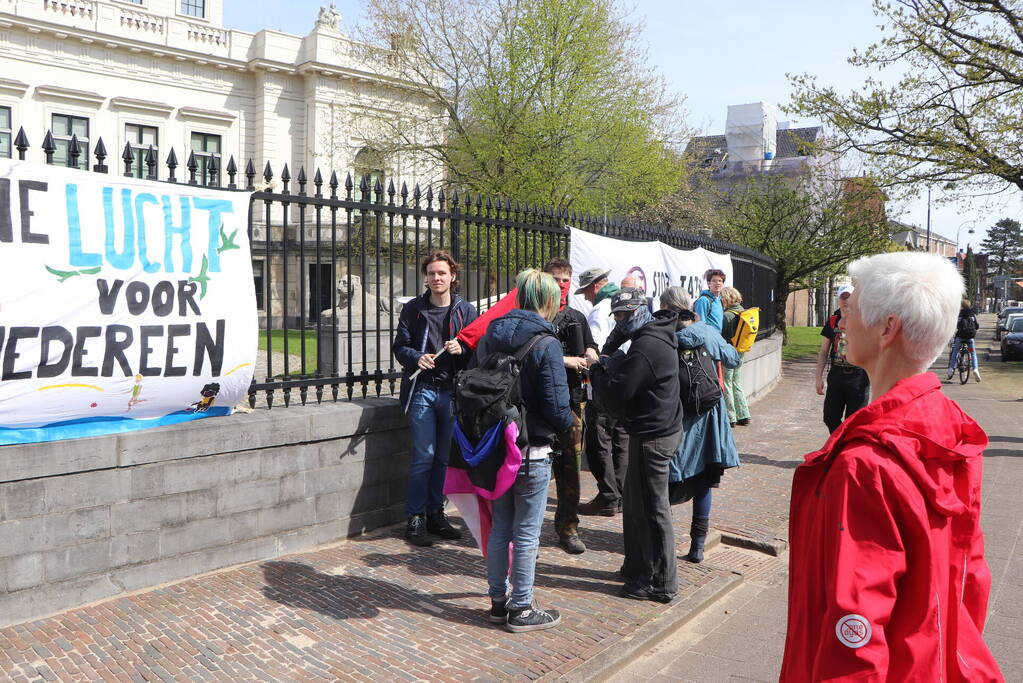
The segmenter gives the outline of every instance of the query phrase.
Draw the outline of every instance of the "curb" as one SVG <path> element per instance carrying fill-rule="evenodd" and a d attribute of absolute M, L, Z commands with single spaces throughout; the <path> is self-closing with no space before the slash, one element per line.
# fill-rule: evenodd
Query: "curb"
<path fill-rule="evenodd" d="M 555 678 L 542 677 L 538 680 L 570 683 L 606 680 L 623 669 L 636 658 L 667 638 L 743 582 L 743 576 L 735 572 L 717 577 L 689 597 L 667 607 L 660 615 L 606 649 L 586 660 L 583 664 Z"/>
<path fill-rule="evenodd" d="M 737 547 L 759 552 L 770 556 L 779 557 L 786 551 L 788 547 L 786 541 L 779 538 L 768 539 L 760 538 L 753 538 L 729 532 L 721 532 L 721 543 L 725 545 Z"/>

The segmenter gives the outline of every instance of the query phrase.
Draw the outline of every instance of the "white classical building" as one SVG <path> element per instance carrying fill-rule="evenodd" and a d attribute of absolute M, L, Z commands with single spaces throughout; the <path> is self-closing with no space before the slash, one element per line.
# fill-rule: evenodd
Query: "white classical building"
<path fill-rule="evenodd" d="M 411 149 L 441 141 L 445 132 L 445 113 L 427 88 L 401 77 L 392 65 L 394 52 L 372 48 L 346 36 L 333 5 L 310 17 L 311 32 L 302 37 L 268 29 L 253 33 L 223 28 L 223 0 L 0 0 L 0 157 L 18 158 L 18 132 L 23 129 L 29 145 L 25 159 L 42 162 L 45 133 L 51 130 L 54 144 L 53 163 L 70 165 L 69 149 L 74 135 L 80 147 L 79 167 L 93 168 L 98 140 L 103 139 L 109 173 L 124 174 L 123 152 L 130 145 L 133 176 L 148 177 L 149 169 L 144 161 L 151 146 L 157 154 L 157 179 L 168 180 L 167 156 L 173 148 L 178 163 L 176 181 L 188 182 L 187 159 L 192 152 L 202 174 L 212 157 L 218 158 L 221 185 L 229 183 L 226 167 L 232 156 L 238 169 L 237 186 L 245 187 L 245 162 L 253 160 L 260 190 L 265 163 L 271 162 L 277 190 L 285 162 L 290 166 L 293 193 L 299 168 L 304 167 L 311 182 L 317 167 L 327 182 L 335 169 L 342 184 L 351 171 L 358 200 L 360 181 L 407 183 L 410 193 L 417 182 L 424 188 L 443 179 L 442 169 L 423 153 L 387 151 L 400 146 Z M 293 326 L 313 320 L 328 306 L 339 279 L 348 277 L 348 263 L 336 258 L 313 263 L 315 230 L 306 226 L 306 253 L 281 254 L 280 205 L 275 205 L 272 215 L 274 249 L 267 248 L 264 212 L 255 212 L 253 267 L 258 306 L 278 324 L 286 317 Z M 376 270 L 351 267 L 371 292 L 388 292 Z M 287 218 L 293 230 L 298 211 Z"/>
<path fill-rule="evenodd" d="M 201 166 L 212 156 L 222 156 L 221 168 L 232 155 L 240 169 L 251 157 L 260 172 L 268 160 L 278 175 L 284 163 L 290 163 L 293 175 L 303 165 L 311 178 L 314 169 L 350 171 L 412 182 L 434 182 L 441 176 L 438 168 L 420 155 L 383 154 L 374 148 L 382 118 L 399 116 L 417 121 L 423 137 L 443 136 L 443 115 L 426 91 L 398 77 L 388 65 L 387 54 L 347 38 L 333 5 L 310 17 L 311 33 L 301 37 L 267 29 L 252 33 L 222 27 L 223 0 L 0 0 L 0 157 L 17 157 L 16 133 L 23 127 L 31 147 L 27 159 L 42 160 L 41 144 L 47 130 L 53 130 L 56 163 L 66 163 L 70 137 L 76 134 L 83 153 L 79 165 L 93 165 L 96 140 L 103 138 L 112 172 L 124 172 L 121 156 L 126 144 L 136 150 L 135 175 L 145 176 L 144 153 L 151 144 L 159 155 L 161 180 L 168 174 L 163 162 L 172 147 L 182 168 L 192 150 Z"/>

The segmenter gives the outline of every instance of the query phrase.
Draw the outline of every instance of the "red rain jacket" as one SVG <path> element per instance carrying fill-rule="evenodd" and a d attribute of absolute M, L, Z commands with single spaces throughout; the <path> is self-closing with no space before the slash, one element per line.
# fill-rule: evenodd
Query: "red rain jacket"
<path fill-rule="evenodd" d="M 980 527 L 982 454 L 989 441 L 980 427 L 943 393 L 936 375 L 927 372 L 900 381 L 888 392 L 847 419 L 820 450 L 809 454 L 794 475 L 790 514 L 790 564 L 788 629 L 780 681 L 798 683 L 817 681 L 1003 681 L 1000 670 L 982 638 L 991 578 L 983 553 L 983 537 Z"/>

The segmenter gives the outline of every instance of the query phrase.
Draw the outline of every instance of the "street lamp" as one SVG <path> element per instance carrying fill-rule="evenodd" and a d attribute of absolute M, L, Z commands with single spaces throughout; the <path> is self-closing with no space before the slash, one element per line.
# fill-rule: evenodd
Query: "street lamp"
<path fill-rule="evenodd" d="M 971 225 L 970 229 L 968 230 L 968 234 L 974 234 L 974 230 L 972 226 L 976 221 L 964 221 L 957 229 L 956 245 L 957 255 L 959 251 L 959 237 L 961 229 L 968 224 Z"/>

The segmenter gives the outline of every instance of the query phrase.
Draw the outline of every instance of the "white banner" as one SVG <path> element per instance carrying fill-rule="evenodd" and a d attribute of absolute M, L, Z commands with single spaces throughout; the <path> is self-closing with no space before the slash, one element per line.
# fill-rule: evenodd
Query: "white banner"
<path fill-rule="evenodd" d="M 578 275 L 588 268 L 597 267 L 610 270 L 609 281 L 618 284 L 627 276 L 633 276 L 652 302 L 654 310 L 658 309 L 657 299 L 666 288 L 677 285 L 684 287 L 694 300 L 706 286 L 703 276 L 708 269 L 716 268 L 726 272 L 726 282 L 732 282 L 732 264 L 729 254 L 720 254 L 700 248 L 692 250 L 679 250 L 658 241 L 634 242 L 614 239 L 571 228 L 570 262 L 573 270 L 573 290 L 578 287 Z M 570 298 L 570 305 L 587 315 L 593 307 L 581 296 L 573 293 Z"/>
<path fill-rule="evenodd" d="M 247 230 L 249 194 L 116 177 L 58 167 L 0 160 L 0 444 L 37 442 L 123 431 L 227 413 L 246 395 L 253 373 L 257 343 L 256 307 Z"/>

